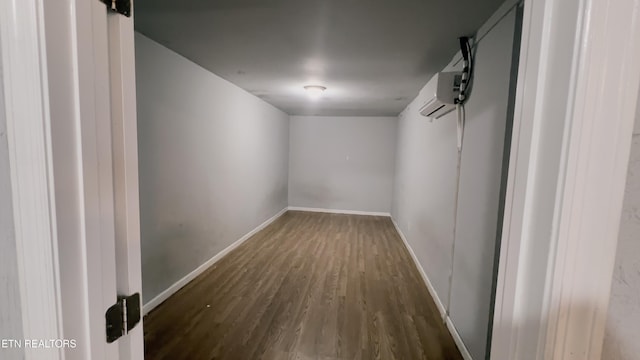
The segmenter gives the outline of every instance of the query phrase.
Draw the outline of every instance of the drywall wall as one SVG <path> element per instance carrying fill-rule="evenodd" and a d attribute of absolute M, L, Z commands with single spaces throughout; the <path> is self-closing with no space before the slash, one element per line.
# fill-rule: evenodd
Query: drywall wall
<path fill-rule="evenodd" d="M 3 74 L 0 66 L 0 328 L 0 339 L 12 339 L 21 340 L 23 336 L 18 274 L 16 244 L 15 240 L 9 160 L 3 89 Z M 20 359 L 24 357 L 24 349 L 10 348 L 0 348 L 0 359 Z"/>
<path fill-rule="evenodd" d="M 457 183 L 456 113 L 454 112 L 432 122 L 418 114 L 418 110 L 425 100 L 425 94 L 421 94 L 400 114 L 396 176 L 392 214 L 424 269 L 443 307 L 448 309 L 452 323 L 473 359 L 485 359 L 491 304 L 494 257 L 497 232 L 505 138 L 507 125 L 516 19 L 516 10 L 512 8 L 505 16 L 494 16 L 482 28 L 489 28 L 477 45 L 475 52 L 474 84 L 466 105 L 466 122 L 461 160 L 457 215 L 454 215 Z M 446 70 L 460 69 L 457 55 Z M 454 247 L 454 223 L 456 230 Z"/>
<path fill-rule="evenodd" d="M 143 299 L 146 303 L 221 251 L 287 206 L 289 116 L 265 102 L 136 32 L 136 72 L 138 107 L 139 160 L 142 251 Z"/>
<path fill-rule="evenodd" d="M 501 225 L 500 207 L 506 130 L 511 129 L 508 105 L 511 90 L 515 94 L 515 86 L 510 89 L 510 84 L 515 84 L 517 74 L 512 66 L 516 11 L 512 10 L 482 39 L 475 53 L 475 63 L 474 88 L 465 106 L 467 117 L 464 133 L 464 147 L 462 152 L 456 226 L 450 307 L 450 317 L 469 351 L 475 359 L 482 359 L 485 355 L 490 317 L 492 316 L 492 305 L 494 270 L 494 259 L 498 230 Z"/>
<path fill-rule="evenodd" d="M 640 333 L 640 96 L 639 96 L 635 127 L 632 144 L 619 237 L 617 248 L 617 254 L 604 342 L 602 359 L 615 360 L 634 360 L 640 358 L 640 343 L 637 338 Z"/>
<path fill-rule="evenodd" d="M 397 117 L 330 117 L 292 116 L 290 124 L 289 184 L 289 206 L 301 207 L 390 213 L 393 186 L 396 141 L 397 135 Z"/>
<path fill-rule="evenodd" d="M 426 99 L 422 93 L 399 115 L 399 121 L 392 216 L 407 239 L 443 305 L 447 303 L 449 290 L 449 275 L 451 268 L 451 253 L 453 240 L 454 212 L 454 202 L 456 186 L 457 160 L 456 137 L 456 122 L 449 115 L 442 119 L 432 122 L 418 114 L 419 107 Z"/>

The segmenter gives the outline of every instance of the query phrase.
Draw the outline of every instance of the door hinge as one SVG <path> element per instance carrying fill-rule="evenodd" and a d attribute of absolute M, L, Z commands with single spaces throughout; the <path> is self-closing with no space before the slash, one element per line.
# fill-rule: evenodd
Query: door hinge
<path fill-rule="evenodd" d="M 139 323 L 141 316 L 141 301 L 139 292 L 129 296 L 118 296 L 117 302 L 107 310 L 105 315 L 106 321 L 106 333 L 107 343 L 111 343 L 115 341 L 119 338 L 125 335 L 135 327 Z"/>
<path fill-rule="evenodd" d="M 127 17 L 131 17 L 131 0 L 99 0 L 104 3 L 105 3 L 110 10 L 121 14 Z"/>

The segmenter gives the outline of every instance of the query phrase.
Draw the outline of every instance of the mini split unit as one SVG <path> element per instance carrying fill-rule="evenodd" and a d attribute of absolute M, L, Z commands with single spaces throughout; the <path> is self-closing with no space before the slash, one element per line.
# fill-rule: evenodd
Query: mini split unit
<path fill-rule="evenodd" d="M 432 78 L 424 88 L 423 93 L 427 95 L 424 105 L 419 109 L 419 113 L 424 116 L 437 119 L 450 112 L 455 109 L 456 105 L 455 100 L 458 96 L 460 85 L 462 78 L 462 73 L 458 72 L 439 72 Z"/>

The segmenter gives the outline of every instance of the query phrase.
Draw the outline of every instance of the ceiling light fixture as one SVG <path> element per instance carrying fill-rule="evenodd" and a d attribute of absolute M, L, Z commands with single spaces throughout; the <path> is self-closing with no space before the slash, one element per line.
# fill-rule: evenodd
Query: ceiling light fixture
<path fill-rule="evenodd" d="M 306 85 L 308 86 L 304 86 L 304 88 L 309 96 L 314 99 L 317 99 L 322 96 L 323 93 L 326 89 L 326 87 L 318 85 Z"/>

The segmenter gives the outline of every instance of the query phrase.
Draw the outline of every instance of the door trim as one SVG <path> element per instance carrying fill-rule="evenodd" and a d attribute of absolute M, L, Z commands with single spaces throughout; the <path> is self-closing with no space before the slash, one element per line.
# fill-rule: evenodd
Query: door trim
<path fill-rule="evenodd" d="M 523 30 L 513 135 L 498 278 L 491 359 L 600 359 L 607 308 L 609 297 L 640 76 L 640 44 L 636 40 L 640 35 L 640 0 L 546 0 L 542 1 L 525 1 Z"/>
<path fill-rule="evenodd" d="M 48 90 L 44 27 L 43 0 L 0 1 L 0 43 L 2 54 L 3 84 L 12 194 L 12 199 L 20 290 L 20 298 L 24 339 L 62 339 L 62 317 L 59 273 L 55 202 L 53 183 L 53 164 L 51 154 L 51 125 L 48 104 L 49 97 Z M 62 350 L 53 350 L 44 352 L 40 349 L 24 346 L 25 359 L 64 359 Z"/>
<path fill-rule="evenodd" d="M 40 0 L 0 1 L 0 44 L 2 51 L 3 84 L 9 153 L 24 338 L 40 340 L 61 339 L 75 340 L 77 346 L 54 350 L 23 347 L 27 359 L 143 359 L 142 324 L 122 340 L 112 344 L 106 344 L 104 311 L 117 300 L 115 262 L 103 256 L 116 252 L 116 231 L 127 247 L 128 265 L 138 268 L 137 272 L 130 270 L 123 288 L 141 288 L 137 202 L 137 141 L 135 129 L 135 82 L 133 54 L 133 22 L 118 22 L 102 2 L 91 0 L 61 0 L 55 4 Z M 118 124 L 113 124 L 111 115 L 112 99 L 119 103 Z M 120 98 L 108 89 L 112 82 L 123 87 Z M 115 195 L 112 180 L 127 189 Z M 116 58 L 122 61 L 115 70 L 107 68 Z M 114 154 L 114 146 L 123 146 L 122 152 Z M 120 73 L 121 81 L 117 82 L 115 71 Z"/>
<path fill-rule="evenodd" d="M 115 220 L 116 280 L 118 295 L 142 293 L 141 262 L 141 240 L 139 198 L 138 149 L 134 34 L 134 19 L 111 11 L 107 16 L 109 49 L 110 84 L 112 145 L 113 164 Z M 133 359 L 140 359 L 144 358 L 143 318 L 140 323 L 119 341 L 120 360 Z"/>

